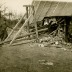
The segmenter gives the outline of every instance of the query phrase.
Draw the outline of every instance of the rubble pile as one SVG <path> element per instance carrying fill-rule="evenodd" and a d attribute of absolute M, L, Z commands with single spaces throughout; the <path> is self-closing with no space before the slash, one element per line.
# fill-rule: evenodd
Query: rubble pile
<path fill-rule="evenodd" d="M 44 37 L 40 39 L 39 40 L 40 44 L 38 45 L 42 47 L 50 46 L 61 47 L 66 46 L 70 46 L 72 44 L 70 43 L 66 43 L 64 39 L 64 34 L 62 32 L 58 32 L 58 33 L 55 37 L 54 34 L 50 35 L 49 35 L 46 37 Z M 55 32 L 54 31 L 54 33 L 55 33 Z"/>

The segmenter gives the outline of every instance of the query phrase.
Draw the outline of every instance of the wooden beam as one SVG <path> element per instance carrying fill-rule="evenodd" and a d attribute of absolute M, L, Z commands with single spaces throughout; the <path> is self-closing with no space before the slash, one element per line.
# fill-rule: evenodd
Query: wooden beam
<path fill-rule="evenodd" d="M 34 6 L 32 7 L 33 11 L 34 20 L 33 20 L 35 25 L 36 35 L 37 41 L 38 39 L 38 32 L 36 20 L 36 14 L 38 9 L 41 2 L 41 0 L 38 5 L 36 10 L 35 11 Z"/>
<path fill-rule="evenodd" d="M 28 40 L 16 43 L 15 43 L 10 46 L 13 46 L 25 44 L 32 42 L 33 42 L 37 39 L 31 39 L 33 40 Z"/>
<path fill-rule="evenodd" d="M 36 37 L 38 41 L 38 32 L 37 25 L 36 21 L 34 21 L 36 33 Z"/>
<path fill-rule="evenodd" d="M 21 38 L 29 35 L 36 34 L 36 32 L 32 32 L 27 34 L 26 34 L 22 36 L 17 37 L 17 38 Z M 40 32 L 48 30 L 48 28 L 43 29 L 37 31 Z"/>
<path fill-rule="evenodd" d="M 10 46 L 19 34 L 25 25 L 27 24 L 28 21 L 28 22 L 31 16 L 34 14 L 33 12 L 28 18 L 20 29 L 15 36 L 12 41 L 10 42 Z M 34 18 L 35 18 L 36 13 L 40 4 L 40 1 L 36 10 L 36 12 L 34 11 L 35 12 Z M 35 23 L 36 35 L 38 35 L 38 32 L 36 27 L 37 27 Z M 38 38 L 38 36 L 37 37 Z M 34 7 L 33 8 L 34 8 Z M 34 19 L 35 20 L 35 19 Z"/>
<path fill-rule="evenodd" d="M 33 33 L 29 33 L 22 36 L 17 37 L 16 39 L 20 39 L 21 38 L 29 35 L 36 34 L 36 32 L 31 32 Z M 0 44 L 5 43 L 7 43 L 11 41 L 12 40 L 6 40 L 8 41 L 4 41 L 0 43 Z M 37 31 L 40 32 L 48 30 L 48 28 L 43 29 Z"/>
<path fill-rule="evenodd" d="M 68 38 L 69 30 L 68 32 L 70 23 L 71 18 L 69 17 L 65 17 L 65 27 L 64 25 L 65 31 L 65 41 L 68 42 Z"/>
<path fill-rule="evenodd" d="M 5 41 L 8 40 L 8 39 L 14 31 L 18 26 L 22 20 L 26 15 L 26 12 L 23 16 L 18 22 L 13 29 L 5 40 Z"/>
<path fill-rule="evenodd" d="M 34 14 L 32 13 L 28 18 L 23 25 L 16 34 L 10 43 L 10 46 L 18 36 L 22 30 L 29 20 L 32 15 Z"/>
<path fill-rule="evenodd" d="M 36 37 L 38 41 L 38 32 L 36 20 L 35 16 L 35 12 L 34 7 L 32 7 L 34 19 L 34 23 L 36 32 Z"/>
<path fill-rule="evenodd" d="M 27 19 L 29 15 L 28 12 L 28 7 L 26 7 L 26 15 Z M 28 20 L 27 27 L 28 33 L 30 33 L 29 28 L 29 22 Z"/>
<path fill-rule="evenodd" d="M 23 5 L 23 7 L 33 7 L 33 5 Z"/>

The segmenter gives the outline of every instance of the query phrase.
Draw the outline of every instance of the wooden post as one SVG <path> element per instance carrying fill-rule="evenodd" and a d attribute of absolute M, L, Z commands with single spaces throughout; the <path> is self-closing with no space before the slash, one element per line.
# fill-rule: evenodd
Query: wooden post
<path fill-rule="evenodd" d="M 71 18 L 70 17 L 66 17 L 65 20 L 65 41 L 68 42 L 68 38 L 69 32 L 68 33 L 70 22 Z"/>
<path fill-rule="evenodd" d="M 28 9 L 33 6 L 31 5 L 23 5 L 23 7 L 26 7 L 26 16 L 28 19 L 29 15 L 29 10 Z M 27 24 L 27 29 L 28 33 L 30 33 L 29 26 L 29 20 Z M 30 36 L 29 35 L 29 37 L 30 37 Z"/>
<path fill-rule="evenodd" d="M 34 9 L 34 5 L 32 8 L 33 10 L 34 22 L 36 33 L 36 37 L 38 41 L 38 32 L 36 20 L 35 15 L 36 17 Z"/>
<path fill-rule="evenodd" d="M 26 6 L 26 15 L 27 13 L 26 17 L 28 18 L 29 14 L 28 13 L 28 6 Z M 29 22 L 28 20 L 27 27 L 28 33 L 30 33 L 29 28 Z"/>
<path fill-rule="evenodd" d="M 29 16 L 29 12 L 28 8 L 32 7 L 32 5 L 23 5 L 23 7 L 26 7 L 26 15 L 27 19 Z M 28 20 L 27 27 L 28 33 L 30 33 L 29 28 L 29 22 Z"/>
<path fill-rule="evenodd" d="M 38 33 L 36 20 L 36 14 L 38 9 L 41 2 L 41 0 L 37 6 L 37 9 L 35 11 L 34 6 L 32 7 L 33 11 L 34 21 L 36 33 L 36 37 L 38 41 Z"/>
<path fill-rule="evenodd" d="M 66 21 L 65 19 L 64 26 L 64 40 L 66 40 Z"/>

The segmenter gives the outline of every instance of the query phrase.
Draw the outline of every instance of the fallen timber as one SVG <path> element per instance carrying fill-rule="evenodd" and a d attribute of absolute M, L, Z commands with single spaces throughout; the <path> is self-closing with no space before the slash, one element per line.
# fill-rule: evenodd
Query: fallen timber
<path fill-rule="evenodd" d="M 22 38 L 26 36 L 33 35 L 31 34 L 36 34 L 36 32 L 31 32 L 33 33 L 29 33 L 18 37 L 16 39 Z M 6 41 L 0 42 L 0 44 L 7 43 L 8 43 L 12 40 L 8 40 Z M 48 28 L 43 29 L 37 31 L 40 32 L 48 30 Z"/>
<path fill-rule="evenodd" d="M 16 43 L 14 43 L 10 46 L 13 46 L 25 44 L 36 41 L 36 39 L 31 39 L 33 40 L 29 40 Z"/>

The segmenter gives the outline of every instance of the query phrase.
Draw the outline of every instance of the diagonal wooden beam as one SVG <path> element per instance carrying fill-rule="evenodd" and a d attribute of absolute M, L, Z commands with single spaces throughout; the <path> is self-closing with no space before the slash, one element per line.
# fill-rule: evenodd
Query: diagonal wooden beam
<path fill-rule="evenodd" d="M 18 26 L 22 20 L 26 15 L 26 12 L 23 16 L 18 22 L 13 29 L 5 40 L 5 41 L 8 40 L 8 39 L 14 31 Z"/>
<path fill-rule="evenodd" d="M 32 13 L 28 18 L 23 25 L 16 34 L 10 43 L 10 46 L 12 44 L 19 34 L 24 27 L 26 25 L 30 18 L 33 14 L 33 11 Z M 36 13 L 40 4 L 41 0 L 39 3 L 36 11 L 34 17 L 35 18 Z M 35 25 L 36 31 L 36 36 L 38 33 L 36 26 Z"/>
<path fill-rule="evenodd" d="M 29 20 L 32 15 L 34 14 L 32 13 L 28 18 L 23 25 L 16 34 L 10 43 L 10 46 L 18 36 L 22 30 Z"/>

